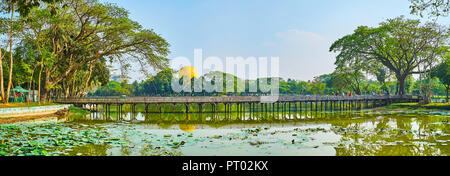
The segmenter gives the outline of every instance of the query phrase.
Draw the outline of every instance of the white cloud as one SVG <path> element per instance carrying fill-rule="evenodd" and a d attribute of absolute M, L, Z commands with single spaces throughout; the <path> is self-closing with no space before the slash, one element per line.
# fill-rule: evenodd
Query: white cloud
<path fill-rule="evenodd" d="M 311 80 L 315 76 L 332 72 L 334 68 L 335 54 L 328 52 L 331 42 L 319 34 L 295 29 L 276 33 L 274 41 L 264 43 L 264 45 L 272 56 L 280 56 L 280 76 L 287 78 L 291 78 L 303 80 Z"/>
<path fill-rule="evenodd" d="M 291 29 L 293 30 L 289 30 L 286 32 L 282 32 L 276 33 L 276 36 L 286 41 L 297 41 L 314 42 L 318 42 L 325 41 L 325 38 L 318 34 L 311 32 L 302 31 L 297 29 Z"/>

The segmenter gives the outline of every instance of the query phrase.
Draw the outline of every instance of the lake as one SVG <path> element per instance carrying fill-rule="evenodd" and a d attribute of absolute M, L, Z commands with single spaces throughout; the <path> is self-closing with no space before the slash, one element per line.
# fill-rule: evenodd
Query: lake
<path fill-rule="evenodd" d="M 58 155 L 107 156 L 143 156 L 154 155 L 221 156 L 235 155 L 242 156 L 307 156 L 311 155 L 320 156 L 446 156 L 450 154 L 450 127 L 449 123 L 450 115 L 449 111 L 403 111 L 375 109 L 338 112 L 304 112 L 228 113 L 170 113 L 165 114 L 151 113 L 123 113 L 119 115 L 115 113 L 94 112 L 84 116 L 68 116 L 61 123 L 73 129 L 103 129 L 110 139 L 121 142 L 112 143 L 90 144 L 58 148 Z"/>

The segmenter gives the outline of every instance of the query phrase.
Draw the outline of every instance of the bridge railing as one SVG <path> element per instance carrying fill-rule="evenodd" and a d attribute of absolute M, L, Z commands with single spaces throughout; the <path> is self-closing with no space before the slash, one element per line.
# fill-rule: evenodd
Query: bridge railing
<path fill-rule="evenodd" d="M 77 98 L 57 99 L 56 102 L 63 103 L 69 103 L 74 104 L 78 103 L 82 104 L 91 103 L 103 104 L 101 103 L 110 104 L 114 104 L 141 103 L 145 104 L 156 103 L 234 103 L 253 102 L 257 103 L 261 101 L 264 97 L 256 96 L 231 96 L 227 97 L 215 96 L 208 97 L 200 96 L 193 96 L 191 97 L 89 97 Z M 412 99 L 417 99 L 420 97 L 409 96 L 389 95 L 377 96 L 379 95 L 371 96 L 327 96 L 297 95 L 292 96 L 279 96 L 271 97 L 280 102 L 310 101 L 353 101 L 376 100 L 385 100 Z"/>

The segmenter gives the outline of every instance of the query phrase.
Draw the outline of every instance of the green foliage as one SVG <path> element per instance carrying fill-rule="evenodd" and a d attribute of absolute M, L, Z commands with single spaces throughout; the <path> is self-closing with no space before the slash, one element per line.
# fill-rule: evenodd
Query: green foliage
<path fill-rule="evenodd" d="M 450 89 L 450 54 L 447 54 L 447 57 L 445 61 L 438 65 L 432 70 L 431 74 L 434 78 L 435 77 L 439 78 L 440 82 L 445 86 L 446 92 L 445 90 L 446 96 L 446 100 L 448 103 L 449 99 L 449 94 L 448 96 Z"/>
<path fill-rule="evenodd" d="M 422 105 L 418 103 L 396 103 L 388 106 L 383 107 L 383 108 L 390 109 L 399 109 L 416 110 L 425 109 L 442 110 L 450 110 L 450 104 L 448 103 L 432 103 L 424 105 Z"/>
<path fill-rule="evenodd" d="M 173 77 L 174 70 L 166 70 L 158 73 L 145 81 L 139 82 L 136 81 L 131 84 L 124 82 L 120 83 L 115 81 L 111 81 L 106 85 L 101 86 L 96 92 L 89 95 L 98 96 L 117 96 L 121 95 L 142 96 L 183 96 L 181 95 L 202 96 L 231 95 L 263 95 L 259 84 L 256 92 L 249 92 L 249 83 L 256 83 L 260 80 L 238 80 L 236 76 L 229 74 L 225 76 L 223 72 L 208 73 L 197 79 L 192 79 L 189 86 L 193 92 L 189 92 L 176 93 L 172 91 L 171 84 L 171 79 L 178 79 Z M 291 79 L 285 80 L 279 79 L 279 93 L 285 95 L 295 94 L 298 95 L 341 95 L 345 92 L 346 96 L 350 92 L 355 95 L 392 94 L 397 91 L 399 86 L 397 81 L 387 81 L 382 84 L 380 82 L 367 79 L 365 76 L 356 74 L 357 82 L 350 73 L 345 73 L 333 72 L 335 73 L 320 75 L 313 82 L 299 81 Z M 245 82 L 245 91 L 237 93 L 225 92 L 215 92 L 209 93 L 204 89 L 200 92 L 194 92 L 192 84 L 197 84 L 194 82 L 201 82 L 205 80 L 215 79 L 215 84 L 223 84 L 224 79 L 218 77 L 220 75 L 229 77 L 228 81 L 225 86 L 230 83 L 232 79 Z M 420 95 L 419 85 L 419 81 L 410 76 L 405 80 L 406 94 Z M 445 88 L 436 77 L 430 81 L 435 95 L 445 95 Z M 430 80 L 424 79 L 423 83 L 428 84 Z M 261 80 L 270 82 L 271 79 L 266 79 Z M 359 93 L 356 92 L 359 83 Z M 237 84 L 234 85 L 235 91 Z"/>
<path fill-rule="evenodd" d="M 152 30 L 143 28 L 140 24 L 130 19 L 128 11 L 113 4 L 100 2 L 96 0 L 38 1 L 24 1 L 18 0 L 18 4 L 22 3 L 24 7 L 17 9 L 21 16 L 19 20 L 23 29 L 19 33 L 23 38 L 16 52 L 26 60 L 26 64 L 22 64 L 23 73 L 31 74 L 33 69 L 39 66 L 39 74 L 47 75 L 41 78 L 44 83 L 44 96 L 50 91 L 55 91 L 66 94 L 75 95 L 82 94 L 86 87 L 92 88 L 99 85 L 106 85 L 110 76 L 106 61 L 118 63 L 125 68 L 131 62 L 139 63 L 142 68 L 152 67 L 157 70 L 168 68 L 168 61 L 166 57 L 169 53 L 169 44 L 160 36 Z M 125 88 L 120 93 L 127 94 L 131 93 L 124 83 Z M 140 69 L 144 72 L 149 69 Z"/>
<path fill-rule="evenodd" d="M 323 95 L 326 87 L 326 84 L 323 83 L 318 81 L 319 80 L 314 80 L 316 81 L 311 82 L 310 87 L 311 91 L 313 94 L 314 95 Z"/>
<path fill-rule="evenodd" d="M 423 18 L 423 12 L 427 12 L 430 17 L 448 16 L 448 15 L 450 11 L 450 1 L 446 0 L 409 0 L 411 3 L 410 10 L 411 8 L 411 14 L 419 15 Z"/>
<path fill-rule="evenodd" d="M 343 37 L 332 44 L 329 51 L 338 52 L 335 63 L 338 68 L 350 67 L 356 70 L 368 71 L 372 68 L 376 68 L 381 64 L 388 69 L 396 77 L 399 84 L 399 94 L 405 94 L 405 81 L 408 76 L 412 74 L 419 65 L 426 62 L 433 62 L 439 57 L 440 47 L 445 45 L 445 42 L 448 37 L 449 31 L 447 27 L 440 26 L 435 23 L 427 23 L 423 25 L 417 20 L 404 19 L 403 17 L 399 17 L 380 23 L 379 27 L 372 28 L 365 26 L 360 26 L 351 34 Z"/>
<path fill-rule="evenodd" d="M 50 156 L 63 154 L 59 150 L 90 144 L 96 145 L 119 144 L 119 145 L 126 144 L 124 140 L 111 137 L 107 130 L 102 128 L 76 129 L 70 127 L 63 124 L 54 124 L 50 123 L 48 124 L 34 124 L 0 125 L 0 155 L 9 156 Z"/>
<path fill-rule="evenodd" d="M 431 73 L 433 77 L 437 77 L 446 87 L 450 87 L 450 55 L 448 55 L 448 57 L 445 61 L 438 65 L 433 69 Z"/>
<path fill-rule="evenodd" d="M 56 11 L 54 4 L 54 3 L 59 1 L 61 0 L 2 0 L 0 8 L 1 9 L 5 12 L 9 12 L 8 13 L 13 9 L 11 7 L 13 3 L 16 7 L 15 8 L 15 12 L 17 12 L 22 16 L 27 16 L 30 12 L 32 8 L 37 7 L 44 3 L 49 5 L 53 8 L 48 12 L 51 12 L 53 15 Z"/>
<path fill-rule="evenodd" d="M 123 94 L 128 95 L 129 95 L 130 92 L 121 86 L 124 85 L 120 83 L 115 81 L 111 81 L 106 85 L 101 87 L 93 94 L 96 96 L 119 96 Z"/>

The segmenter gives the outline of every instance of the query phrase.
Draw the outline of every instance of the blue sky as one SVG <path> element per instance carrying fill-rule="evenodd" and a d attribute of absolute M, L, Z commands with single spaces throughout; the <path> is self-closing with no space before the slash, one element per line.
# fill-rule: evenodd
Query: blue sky
<path fill-rule="evenodd" d="M 223 58 L 227 56 L 258 57 L 263 56 L 267 57 L 276 56 L 280 57 L 280 76 L 286 78 L 292 78 L 300 80 L 311 80 L 315 76 L 332 72 L 334 68 L 335 54 L 327 51 L 332 42 L 350 33 L 360 25 L 376 26 L 381 22 L 389 18 L 393 18 L 403 15 L 409 18 L 418 18 L 409 14 L 409 0 L 403 0 L 269 0 L 150 0 L 107 0 L 129 10 L 131 19 L 137 21 L 146 28 L 150 28 L 163 37 L 171 44 L 169 59 L 181 56 L 192 59 L 194 48 L 203 48 L 203 57 L 216 56 Z M 145 78 L 137 72 L 131 72 L 132 80 Z M 449 24 L 448 18 L 440 20 L 441 24 Z"/>

